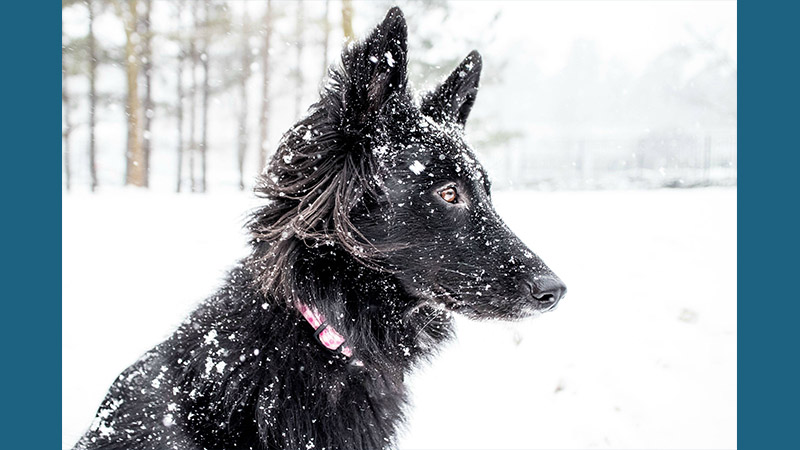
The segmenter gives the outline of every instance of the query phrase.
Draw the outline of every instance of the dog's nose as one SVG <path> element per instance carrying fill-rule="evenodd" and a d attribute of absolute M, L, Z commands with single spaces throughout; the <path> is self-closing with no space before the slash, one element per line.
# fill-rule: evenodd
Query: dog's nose
<path fill-rule="evenodd" d="M 566 293 L 567 289 L 565 285 L 561 279 L 554 275 L 546 276 L 535 276 L 526 281 L 530 289 L 531 294 L 538 303 L 538 309 L 543 312 L 554 309 L 559 301 L 563 298 Z"/>

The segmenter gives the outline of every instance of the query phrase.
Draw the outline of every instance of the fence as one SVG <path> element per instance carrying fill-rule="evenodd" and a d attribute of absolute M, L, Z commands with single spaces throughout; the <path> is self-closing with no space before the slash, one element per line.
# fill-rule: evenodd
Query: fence
<path fill-rule="evenodd" d="M 538 138 L 526 140 L 524 145 L 519 144 L 485 153 L 482 158 L 497 188 L 580 189 L 611 189 L 737 185 L 737 138 L 735 134 L 708 134 L 700 136 L 676 133 L 664 134 L 650 134 L 637 138 Z"/>

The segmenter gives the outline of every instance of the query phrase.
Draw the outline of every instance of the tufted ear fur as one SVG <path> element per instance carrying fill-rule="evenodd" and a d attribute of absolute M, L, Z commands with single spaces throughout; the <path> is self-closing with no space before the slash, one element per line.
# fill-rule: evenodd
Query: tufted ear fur
<path fill-rule="evenodd" d="M 341 63 L 331 68 L 320 100 L 284 136 L 256 190 L 257 194 L 272 201 L 253 213 L 249 223 L 254 247 L 253 256 L 261 267 L 270 268 L 259 275 L 264 293 L 279 287 L 288 295 L 295 290 L 297 279 L 290 276 L 292 272 L 281 268 L 292 267 L 298 262 L 304 248 L 324 242 L 336 244 L 366 265 L 374 266 L 381 253 L 357 230 L 350 219 L 351 211 L 367 192 L 373 191 L 378 165 L 365 142 L 370 137 L 370 127 L 381 122 L 380 113 L 392 99 L 407 95 L 407 27 L 401 9 L 394 7 L 366 39 L 348 45 L 342 53 Z"/>
<path fill-rule="evenodd" d="M 386 102 L 396 93 L 405 94 L 407 82 L 407 26 L 402 11 L 394 6 L 388 12 L 382 23 L 376 27 L 366 39 L 352 44 L 343 51 L 340 65 L 331 69 L 327 89 L 332 102 L 338 102 L 329 112 L 337 118 L 345 132 L 352 132 L 354 127 L 358 129 L 371 117 L 378 113 Z"/>
<path fill-rule="evenodd" d="M 421 109 L 424 114 L 438 121 L 454 121 L 463 127 L 475 101 L 479 85 L 480 75 L 482 67 L 482 60 L 480 54 L 476 51 L 472 51 L 459 65 L 442 84 L 423 98 Z"/>

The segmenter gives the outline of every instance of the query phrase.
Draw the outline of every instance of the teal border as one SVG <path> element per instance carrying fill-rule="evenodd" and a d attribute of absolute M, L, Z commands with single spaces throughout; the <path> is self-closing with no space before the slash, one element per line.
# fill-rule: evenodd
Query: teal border
<path fill-rule="evenodd" d="M 739 2 L 738 7 L 738 58 L 741 83 L 738 90 L 739 131 L 738 220 L 738 442 L 741 449 L 796 448 L 798 439 L 794 433 L 798 424 L 798 386 L 800 382 L 797 326 L 800 297 L 794 282 L 798 281 L 798 244 L 800 201 L 797 197 L 800 143 L 800 99 L 798 95 L 800 47 L 799 25 L 800 13 L 797 2 Z"/>
<path fill-rule="evenodd" d="M 8 449 L 60 448 L 61 386 L 61 238 L 60 221 L 61 185 L 60 40 L 60 13 L 57 2 L 5 2 L 2 7 L 0 44 L 2 48 L 0 121 L 2 125 L 1 168 L 3 208 L 0 216 L 3 232 L 2 286 L 0 290 L 2 347 L 0 360 L 3 395 L 3 430 L 0 447 Z"/>
<path fill-rule="evenodd" d="M 797 425 L 798 357 L 796 324 L 800 299 L 792 283 L 797 280 L 800 200 L 796 197 L 800 130 L 798 15 L 797 4 L 788 2 L 742 2 L 739 6 L 739 63 L 742 82 L 739 92 L 740 129 L 739 134 L 739 304 L 739 448 L 789 448 L 796 439 L 790 434 Z M 2 86 L 6 98 L 0 111 L 4 131 L 3 168 L 5 245 L 2 298 L 3 384 L 6 397 L 3 448 L 60 448 L 60 340 L 61 336 L 60 269 L 61 233 L 58 229 L 61 196 L 60 107 L 57 103 L 60 17 L 55 4 L 35 2 L 7 2 L 3 8 L 2 45 L 3 49 Z"/>

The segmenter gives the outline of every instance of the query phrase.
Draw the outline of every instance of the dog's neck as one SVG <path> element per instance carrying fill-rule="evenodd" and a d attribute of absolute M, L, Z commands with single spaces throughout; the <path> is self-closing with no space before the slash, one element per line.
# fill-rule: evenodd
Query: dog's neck
<path fill-rule="evenodd" d="M 422 300 L 408 293 L 402 285 L 391 273 L 366 267 L 347 254 L 336 252 L 321 258 L 317 255 L 302 255 L 293 266 L 295 284 L 291 291 L 294 298 L 289 299 L 308 324 L 303 324 L 309 335 L 314 336 L 320 346 L 330 350 L 338 348 L 352 362 L 368 364 L 372 362 L 384 366 L 388 365 L 404 369 L 411 367 L 416 360 L 423 359 L 433 354 L 438 346 L 452 335 L 451 317 L 448 312 L 422 304 Z M 317 337 L 328 332 L 332 336 L 338 335 L 342 338 L 331 339 L 328 346 Z M 321 332 L 323 317 L 326 326 Z M 316 249 L 305 249 L 310 252 Z"/>
<path fill-rule="evenodd" d="M 340 354 L 348 358 L 352 358 L 353 354 L 352 348 L 346 344 L 346 339 L 333 327 L 329 325 L 325 317 L 318 312 L 301 301 L 296 301 L 294 305 L 303 316 L 314 331 L 314 337 L 325 348 L 335 353 Z M 353 358 L 352 363 L 360 365 L 361 361 Z"/>

